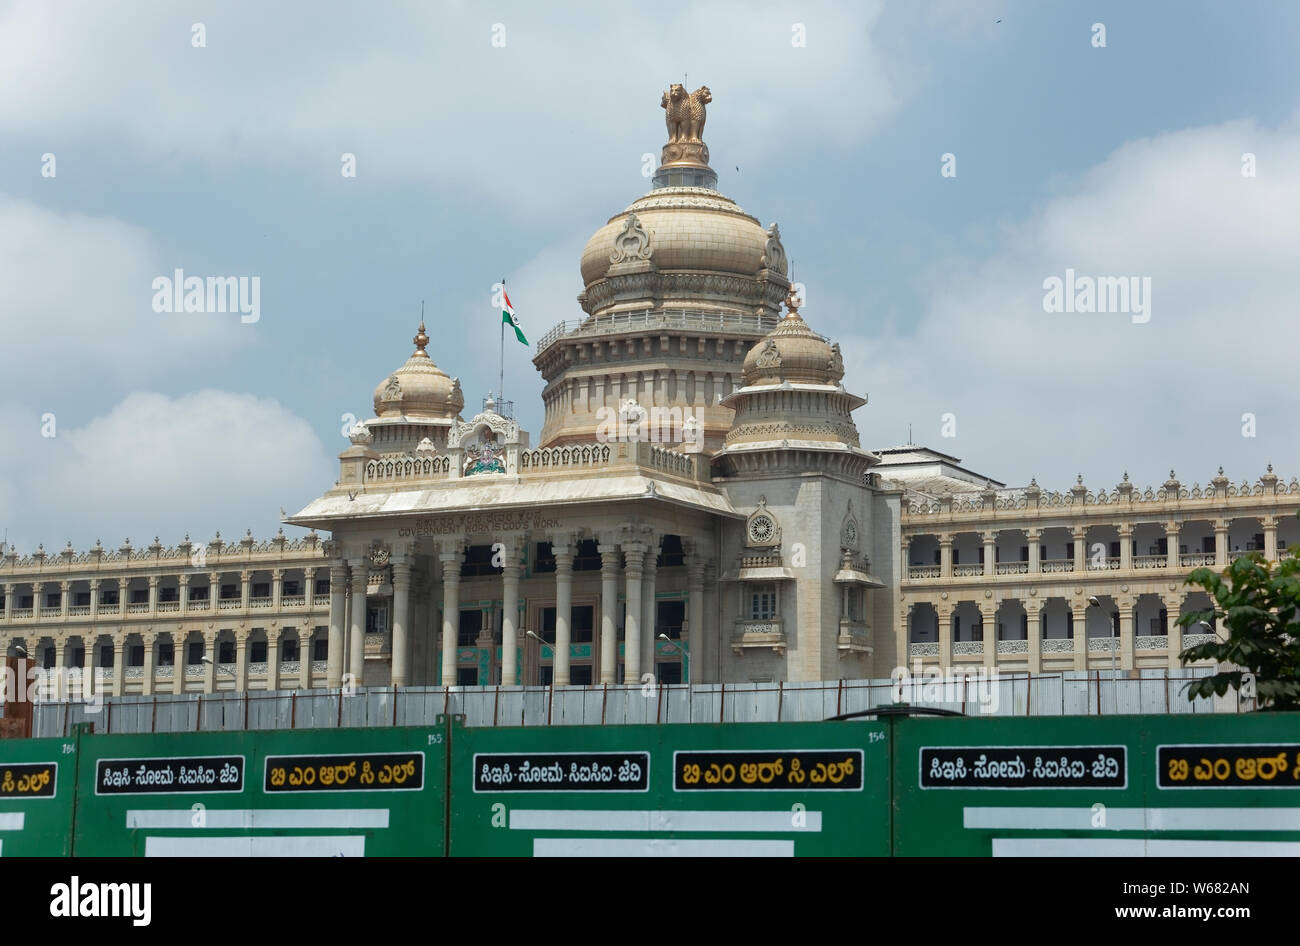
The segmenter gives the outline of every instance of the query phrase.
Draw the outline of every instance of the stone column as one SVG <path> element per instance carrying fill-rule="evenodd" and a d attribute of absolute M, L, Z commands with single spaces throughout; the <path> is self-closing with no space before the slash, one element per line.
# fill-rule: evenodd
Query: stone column
<path fill-rule="evenodd" d="M 1278 561 L 1277 536 L 1277 516 L 1267 515 L 1259 518 L 1264 531 L 1265 547 L 1263 551 L 1266 559 L 1272 562 Z"/>
<path fill-rule="evenodd" d="M 1120 570 L 1125 571 L 1131 570 L 1133 566 L 1132 557 L 1132 551 L 1134 528 L 1132 522 L 1121 522 L 1118 527 L 1118 531 L 1120 543 Z"/>
<path fill-rule="evenodd" d="M 1073 634 L 1075 647 L 1074 656 L 1075 661 L 1074 670 L 1086 670 L 1088 666 L 1088 655 L 1087 614 L 1088 606 L 1086 600 L 1076 600 L 1070 602 L 1073 624 Z"/>
<path fill-rule="evenodd" d="M 640 627 L 642 645 L 641 658 L 641 665 L 643 672 L 656 673 L 655 653 L 657 648 L 657 630 L 656 626 L 657 610 L 656 598 L 657 572 L 657 561 L 660 537 L 651 537 L 643 566 L 642 616 Z"/>
<path fill-rule="evenodd" d="M 1215 519 L 1213 523 L 1215 535 L 1215 567 L 1221 569 L 1228 564 L 1228 543 L 1229 523 L 1228 519 Z"/>
<path fill-rule="evenodd" d="M 236 644 L 236 659 L 234 687 L 236 692 L 244 693 L 247 689 L 247 643 L 249 631 L 242 627 L 235 630 Z"/>
<path fill-rule="evenodd" d="M 519 583 L 522 569 L 518 559 L 518 549 L 513 541 L 507 541 L 505 550 L 506 558 L 502 571 L 502 655 L 502 686 L 519 686 L 518 671 L 518 633 Z"/>
<path fill-rule="evenodd" d="M 57 635 L 54 639 L 55 656 L 54 661 L 54 681 L 52 695 L 60 699 L 64 698 L 68 690 L 65 677 L 64 656 L 65 640 L 63 636 Z M 6 585 L 6 605 L 11 593 L 9 589 L 14 586 Z"/>
<path fill-rule="evenodd" d="M 1072 536 L 1074 543 L 1074 572 L 1083 574 L 1087 569 L 1087 553 L 1086 542 L 1087 530 L 1086 526 L 1077 526 L 1072 528 Z"/>
<path fill-rule="evenodd" d="M 241 587 L 241 610 L 247 612 L 250 606 L 252 570 L 245 569 L 240 571 Z"/>
<path fill-rule="evenodd" d="M 312 629 L 304 627 L 298 629 L 300 666 L 299 673 L 299 687 L 303 689 L 310 689 L 312 685 L 311 665 L 312 661 Z M 331 684 L 329 677 L 329 662 L 337 650 L 341 655 L 342 647 L 341 633 L 337 649 L 333 641 L 329 641 L 329 652 L 327 656 L 327 686 L 341 686 L 341 658 L 336 666 L 339 672 L 339 678 Z M 331 596 L 335 590 L 331 583 Z"/>
<path fill-rule="evenodd" d="M 346 616 L 346 589 L 347 573 L 345 565 L 341 562 L 335 562 L 330 565 L 330 603 L 327 663 L 327 686 L 332 688 L 341 686 L 344 663 L 344 643 Z M 306 663 L 310 663 L 310 655 L 300 646 L 300 658 Z M 310 687 L 310 676 L 307 677 L 304 687 Z M 303 639 L 303 632 L 300 632 L 300 643 Z"/>
<path fill-rule="evenodd" d="M 61 615 L 65 621 L 71 616 L 69 611 L 71 582 L 66 580 L 60 582 L 61 600 Z M 156 584 L 156 578 L 150 578 L 151 588 Z"/>
<path fill-rule="evenodd" d="M 129 580 L 128 578 L 123 577 L 118 579 L 119 590 L 117 612 L 118 620 L 125 620 L 128 612 L 129 604 L 129 596 L 128 592 Z M 39 606 L 40 602 L 38 597 L 35 603 Z"/>
<path fill-rule="evenodd" d="M 688 674 L 685 681 L 691 683 L 704 682 L 706 664 L 704 660 L 705 650 L 703 584 L 704 564 L 700 557 L 697 546 L 688 550 L 689 557 L 687 562 L 688 582 L 688 603 L 687 607 L 690 647 L 686 654 L 688 663 Z"/>
<path fill-rule="evenodd" d="M 1179 543 L 1180 531 L 1180 524 L 1174 521 L 1170 521 L 1165 524 L 1167 547 L 1167 568 L 1171 572 L 1181 568 Z"/>
<path fill-rule="evenodd" d="M 90 618 L 92 627 L 98 616 L 99 590 L 100 580 L 97 578 L 93 578 L 88 581 L 90 592 Z M 10 599 L 12 595 L 12 589 L 16 586 L 10 585 L 6 585 L 6 621 L 10 616 Z"/>
<path fill-rule="evenodd" d="M 620 565 L 620 553 L 618 545 L 603 539 L 598 547 L 601 557 L 601 589 L 600 684 L 614 684 L 617 678 L 617 615 L 618 581 Z"/>
<path fill-rule="evenodd" d="M 272 580 L 272 608 L 277 614 L 281 606 L 282 588 L 282 584 L 284 572 L 284 568 L 275 568 L 271 570 Z M 310 604 L 310 596 L 307 596 L 305 600 Z"/>
<path fill-rule="evenodd" d="M 643 565 L 647 547 L 641 543 L 632 542 L 623 544 L 623 550 L 626 561 L 625 576 L 625 592 L 624 683 L 630 685 L 640 683 L 642 671 L 641 660 L 641 622 Z"/>
<path fill-rule="evenodd" d="M 178 585 L 179 611 L 183 614 L 189 610 L 189 591 L 190 573 L 182 573 L 178 575 Z"/>
<path fill-rule="evenodd" d="M 114 696 L 122 696 L 124 677 L 123 673 L 125 633 L 113 634 L 112 641 L 114 658 L 112 683 L 110 692 Z"/>
<path fill-rule="evenodd" d="M 1035 597 L 1022 601 L 1026 614 L 1028 658 L 1028 669 L 1030 673 L 1036 674 L 1041 672 L 1042 634 L 1041 619 L 1042 602 Z"/>
<path fill-rule="evenodd" d="M 460 571 L 463 554 L 462 546 L 459 542 L 444 544 L 439 554 L 442 575 L 443 593 L 442 620 L 442 686 L 452 686 L 456 684 L 456 660 L 459 617 L 459 595 Z M 513 668 L 514 652 L 503 635 L 503 670 L 507 659 Z M 511 655 L 508 659 L 507 652 Z"/>
<path fill-rule="evenodd" d="M 352 673 L 354 685 L 361 686 L 364 672 L 364 642 L 367 612 L 368 562 L 365 557 L 349 559 L 351 574 L 351 591 L 352 601 L 351 608 L 350 649 L 347 672 Z"/>
<path fill-rule="evenodd" d="M 151 617 L 157 615 L 159 576 L 151 574 L 148 578 L 148 591 L 149 613 Z"/>
<path fill-rule="evenodd" d="M 1116 600 L 1120 621 L 1120 636 L 1117 644 L 1119 648 L 1118 655 L 1118 666 L 1123 669 L 1128 670 L 1135 668 L 1135 644 L 1134 621 L 1135 601 L 1131 598 L 1119 596 Z"/>
<path fill-rule="evenodd" d="M 144 648 L 144 656 L 142 686 L 141 695 L 152 695 L 154 687 L 154 678 L 156 635 L 151 628 L 143 631 L 141 635 Z"/>
<path fill-rule="evenodd" d="M 996 604 L 990 600 L 986 600 L 980 607 L 983 636 L 983 663 L 986 668 L 993 668 L 997 661 L 997 647 Z"/>
<path fill-rule="evenodd" d="M 410 649 L 409 632 L 411 565 L 407 556 L 392 558 L 392 582 L 394 591 L 391 669 L 391 681 L 394 686 L 407 686 L 409 682 L 409 667 Z"/>
<path fill-rule="evenodd" d="M 218 610 L 221 590 L 221 581 L 222 573 L 215 571 L 209 572 L 208 608 L 214 612 Z"/>
<path fill-rule="evenodd" d="M 945 601 L 940 601 L 934 604 L 937 616 L 937 634 L 939 646 L 938 660 L 940 668 L 946 669 L 952 666 L 952 646 L 953 642 L 952 623 L 953 605 Z"/>
<path fill-rule="evenodd" d="M 266 628 L 267 642 L 267 668 L 265 682 L 265 690 L 270 691 L 279 690 L 280 641 L 282 630 L 277 627 Z"/>
<path fill-rule="evenodd" d="M 984 576 L 993 576 L 996 572 L 995 562 L 996 556 L 996 532 L 990 530 L 982 533 L 984 556 Z"/>
<path fill-rule="evenodd" d="M 1168 667 L 1172 670 L 1182 669 L 1182 664 L 1179 658 L 1179 654 L 1183 648 L 1181 643 L 1183 630 L 1176 623 L 1180 616 L 1184 597 L 1182 593 L 1175 592 L 1161 596 L 1167 613 L 1168 643 Z"/>
<path fill-rule="evenodd" d="M 177 629 L 171 633 L 173 644 L 172 695 L 177 695 L 183 693 L 185 689 L 185 676 L 186 644 L 188 636 L 184 631 Z"/>
<path fill-rule="evenodd" d="M 556 565 L 555 579 L 556 583 L 555 641 L 553 682 L 555 686 L 568 686 L 571 680 L 570 661 L 572 606 L 572 570 L 574 554 L 574 548 L 570 536 L 555 536 L 551 542 Z"/>
<path fill-rule="evenodd" d="M 947 578 L 952 577 L 952 563 L 953 535 L 950 533 L 942 533 L 939 535 L 940 551 L 940 561 L 941 577 Z"/>

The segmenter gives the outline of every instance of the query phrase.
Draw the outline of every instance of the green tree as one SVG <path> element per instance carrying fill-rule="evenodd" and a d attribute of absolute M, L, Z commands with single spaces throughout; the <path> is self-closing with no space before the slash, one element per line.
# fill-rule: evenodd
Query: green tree
<path fill-rule="evenodd" d="M 1300 710 L 1300 559 L 1289 557 L 1275 566 L 1260 553 L 1253 552 L 1234 560 L 1220 575 L 1210 568 L 1198 568 L 1191 573 L 1186 584 L 1202 586 L 1210 595 L 1216 606 L 1181 616 L 1176 623 L 1186 628 L 1202 622 L 1227 628 L 1227 638 L 1186 648 L 1180 655 L 1182 663 L 1209 659 L 1232 666 L 1188 685 L 1189 700 L 1225 694 L 1230 686 L 1244 697 L 1255 697 L 1259 709 L 1278 710 Z"/>

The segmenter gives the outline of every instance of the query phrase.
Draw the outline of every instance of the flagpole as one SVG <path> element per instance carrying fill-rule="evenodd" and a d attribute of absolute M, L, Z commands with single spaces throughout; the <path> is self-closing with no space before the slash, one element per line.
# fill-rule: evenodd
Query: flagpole
<path fill-rule="evenodd" d="M 504 409 L 502 402 L 504 401 L 503 392 L 504 364 L 504 318 L 502 318 L 500 328 L 500 344 L 499 385 L 497 395 L 498 405 L 498 409 Z M 505 277 L 502 276 L 503 302 L 505 297 Z"/>

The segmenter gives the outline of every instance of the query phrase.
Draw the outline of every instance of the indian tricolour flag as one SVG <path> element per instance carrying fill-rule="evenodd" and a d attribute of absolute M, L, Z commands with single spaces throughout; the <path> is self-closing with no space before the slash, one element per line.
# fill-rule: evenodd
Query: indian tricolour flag
<path fill-rule="evenodd" d="M 522 330 L 514 309 L 503 287 L 502 292 L 503 304 L 502 319 L 503 323 L 512 327 L 519 342 L 527 346 L 528 342 Z"/>

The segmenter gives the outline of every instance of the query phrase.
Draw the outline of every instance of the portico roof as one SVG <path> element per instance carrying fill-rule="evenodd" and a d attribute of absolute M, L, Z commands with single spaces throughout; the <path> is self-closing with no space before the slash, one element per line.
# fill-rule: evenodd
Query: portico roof
<path fill-rule="evenodd" d="M 485 474 L 448 481 L 423 489 L 388 489 L 372 487 L 351 493 L 342 490 L 320 497 L 285 521 L 299 526 L 332 529 L 344 521 L 527 508 L 566 507 L 638 500 L 664 503 L 732 518 L 743 518 L 720 490 L 696 487 L 670 478 L 653 476 L 637 470 L 615 471 L 605 469 L 563 478 Z"/>

